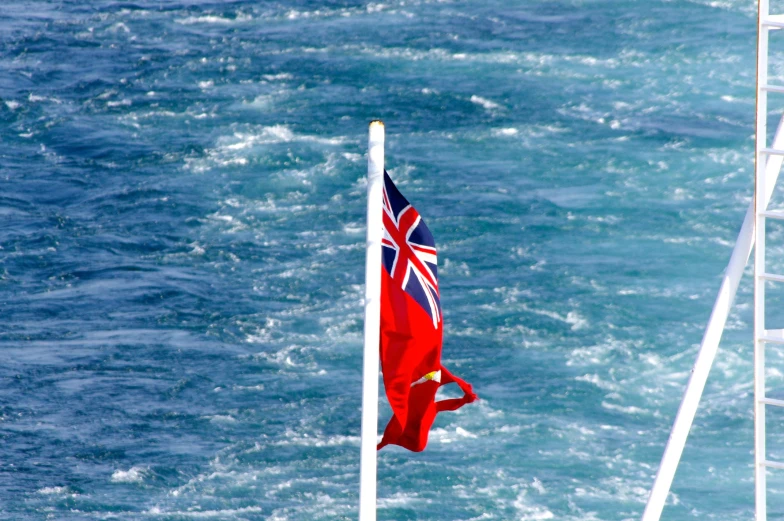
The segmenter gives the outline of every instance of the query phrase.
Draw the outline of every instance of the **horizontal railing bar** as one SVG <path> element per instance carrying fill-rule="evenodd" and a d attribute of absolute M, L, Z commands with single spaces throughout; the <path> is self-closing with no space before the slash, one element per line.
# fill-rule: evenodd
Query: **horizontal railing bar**
<path fill-rule="evenodd" d="M 780 15 L 769 15 L 764 17 L 762 21 L 762 26 L 771 28 L 775 29 L 779 29 L 784 28 L 784 16 Z"/>
<path fill-rule="evenodd" d="M 769 398 L 766 397 L 759 400 L 760 402 L 765 404 L 768 405 L 780 407 L 784 407 L 784 400 Z"/>
<path fill-rule="evenodd" d="M 768 210 L 769 211 L 762 212 L 761 211 L 759 215 L 763 216 L 763 217 L 775 219 L 780 219 L 784 220 L 784 211 Z"/>
<path fill-rule="evenodd" d="M 784 275 L 773 274 L 767 273 L 763 273 L 756 276 L 760 277 L 759 278 L 770 281 L 775 282 L 784 282 Z"/>
<path fill-rule="evenodd" d="M 784 463 L 771 461 L 767 460 L 764 460 L 761 464 L 766 467 L 784 470 Z"/>

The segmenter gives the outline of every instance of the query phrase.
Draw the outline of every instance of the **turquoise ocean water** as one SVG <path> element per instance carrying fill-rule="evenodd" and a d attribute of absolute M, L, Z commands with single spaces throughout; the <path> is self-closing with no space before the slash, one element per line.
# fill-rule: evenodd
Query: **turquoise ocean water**
<path fill-rule="evenodd" d="M 379 520 L 626 520 L 640 517 L 752 188 L 756 7 L 751 0 L 357 1 L 43 0 L 2 2 L 0 10 L 0 515 L 3 519 L 320 520 L 356 519 L 358 492 L 367 123 L 377 117 L 387 122 L 387 168 L 405 195 L 418 207 L 436 238 L 445 323 L 444 364 L 473 384 L 482 401 L 438 418 L 422 455 L 390 447 L 379 454 Z M 740 520 L 753 518 L 751 283 L 745 278 L 665 511 L 666 519 Z M 784 356 L 769 350 L 769 394 L 784 398 Z M 769 411 L 770 456 L 784 458 L 784 414 Z M 771 475 L 770 516 L 784 517 L 784 472 Z M 784 273 L 784 229 L 768 235 L 772 269 Z M 771 298 L 771 322 L 778 317 L 775 292 Z M 391 412 L 382 402 L 380 429 Z"/>

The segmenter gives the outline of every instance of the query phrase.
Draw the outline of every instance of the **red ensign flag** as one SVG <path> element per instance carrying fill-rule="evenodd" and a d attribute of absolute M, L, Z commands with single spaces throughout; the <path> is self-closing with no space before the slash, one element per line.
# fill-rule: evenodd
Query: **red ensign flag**
<path fill-rule="evenodd" d="M 429 430 L 438 412 L 456 409 L 477 399 L 470 384 L 453 375 L 441 365 L 441 353 L 443 328 L 437 277 L 437 261 L 435 243 L 431 233 L 418 213 L 402 195 L 385 172 L 384 181 L 381 309 L 380 354 L 385 391 L 394 414 L 386 428 L 379 449 L 391 443 L 418 452 L 423 450 L 427 444 Z M 438 387 L 455 382 L 464 393 L 463 398 L 434 401 Z"/>

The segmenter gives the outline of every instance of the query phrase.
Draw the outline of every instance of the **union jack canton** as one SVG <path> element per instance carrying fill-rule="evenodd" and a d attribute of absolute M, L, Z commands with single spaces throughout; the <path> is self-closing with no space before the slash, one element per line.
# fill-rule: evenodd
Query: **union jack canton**
<path fill-rule="evenodd" d="M 438 328 L 441 321 L 441 311 L 437 275 L 437 254 L 432 234 L 416 210 L 399 191 L 385 170 L 384 175 L 383 227 L 382 252 L 383 265 L 390 277 L 424 309 L 432 319 L 434 328 Z"/>

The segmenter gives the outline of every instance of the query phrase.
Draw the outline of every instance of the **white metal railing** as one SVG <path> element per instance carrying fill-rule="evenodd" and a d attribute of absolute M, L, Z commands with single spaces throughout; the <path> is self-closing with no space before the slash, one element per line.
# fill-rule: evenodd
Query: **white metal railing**
<path fill-rule="evenodd" d="M 642 519 L 644 521 L 658 521 L 669 491 L 711 367 L 744 269 L 754 245 L 755 204 L 753 200 L 747 211 L 737 240 L 724 275 L 711 315 L 704 333 L 699 352 L 665 449 Z M 784 156 L 774 156 L 766 163 L 765 176 L 767 181 L 764 200 L 766 208 L 771 196 L 784 160 Z M 779 124 L 774 141 L 775 146 L 784 147 L 784 116 Z M 777 338 L 770 335 L 770 330 L 764 338 L 768 342 L 784 343 L 784 336 Z M 764 216 L 775 212 L 762 212 Z M 784 217 L 784 212 L 774 213 Z"/>
<path fill-rule="evenodd" d="M 784 154 L 783 147 L 774 143 L 772 147 L 767 148 L 767 98 L 769 90 L 763 87 L 768 86 L 768 36 L 771 29 L 779 29 L 782 19 L 769 17 L 769 0 L 759 0 L 758 12 L 756 92 L 755 167 L 755 218 L 756 240 L 754 266 L 754 465 L 755 487 L 755 521 L 767 521 L 766 488 L 766 472 L 769 465 L 766 459 L 765 414 L 766 410 L 765 393 L 765 350 L 767 333 L 765 329 L 765 286 L 767 282 L 765 265 L 766 233 L 766 212 L 768 200 L 760 194 L 767 194 L 766 164 L 774 158 L 781 158 Z M 771 182 L 771 191 L 776 182 Z"/>
<path fill-rule="evenodd" d="M 784 212 L 766 211 L 784 159 L 784 117 L 780 121 L 771 147 L 767 148 L 767 92 L 784 93 L 784 86 L 768 85 L 768 31 L 784 28 L 784 15 L 769 15 L 769 0 L 759 0 L 755 159 L 755 196 L 747 212 L 737 241 L 734 248 L 700 346 L 699 352 L 667 443 L 642 519 L 644 521 L 658 521 L 668 494 L 711 367 L 714 360 L 727 318 L 742 274 L 756 239 L 754 289 L 754 343 L 755 483 L 755 521 L 766 521 L 766 490 L 765 473 L 767 468 L 784 469 L 784 463 L 768 461 L 765 455 L 765 406 L 784 406 L 784 401 L 765 397 L 764 364 L 764 350 L 767 343 L 784 344 L 784 330 L 766 330 L 764 322 L 765 308 L 765 285 L 767 281 L 784 282 L 784 276 L 765 272 L 765 218 L 784 219 Z M 755 230 L 761 231 L 755 238 Z"/>
<path fill-rule="evenodd" d="M 706 383 L 739 283 L 755 242 L 754 232 L 755 218 L 755 201 L 752 201 L 747 211 L 710 316 L 690 378 L 668 440 L 642 519 L 644 521 L 658 521 L 668 494 Z M 771 156 L 765 167 L 766 185 L 764 203 L 766 208 L 780 172 L 784 156 Z M 784 117 L 781 119 L 774 140 L 775 146 L 784 148 Z M 784 336 L 777 338 L 770 335 L 770 330 L 765 341 L 784 343 Z M 774 214 L 784 216 L 784 212 L 762 212 L 763 215 Z"/>

